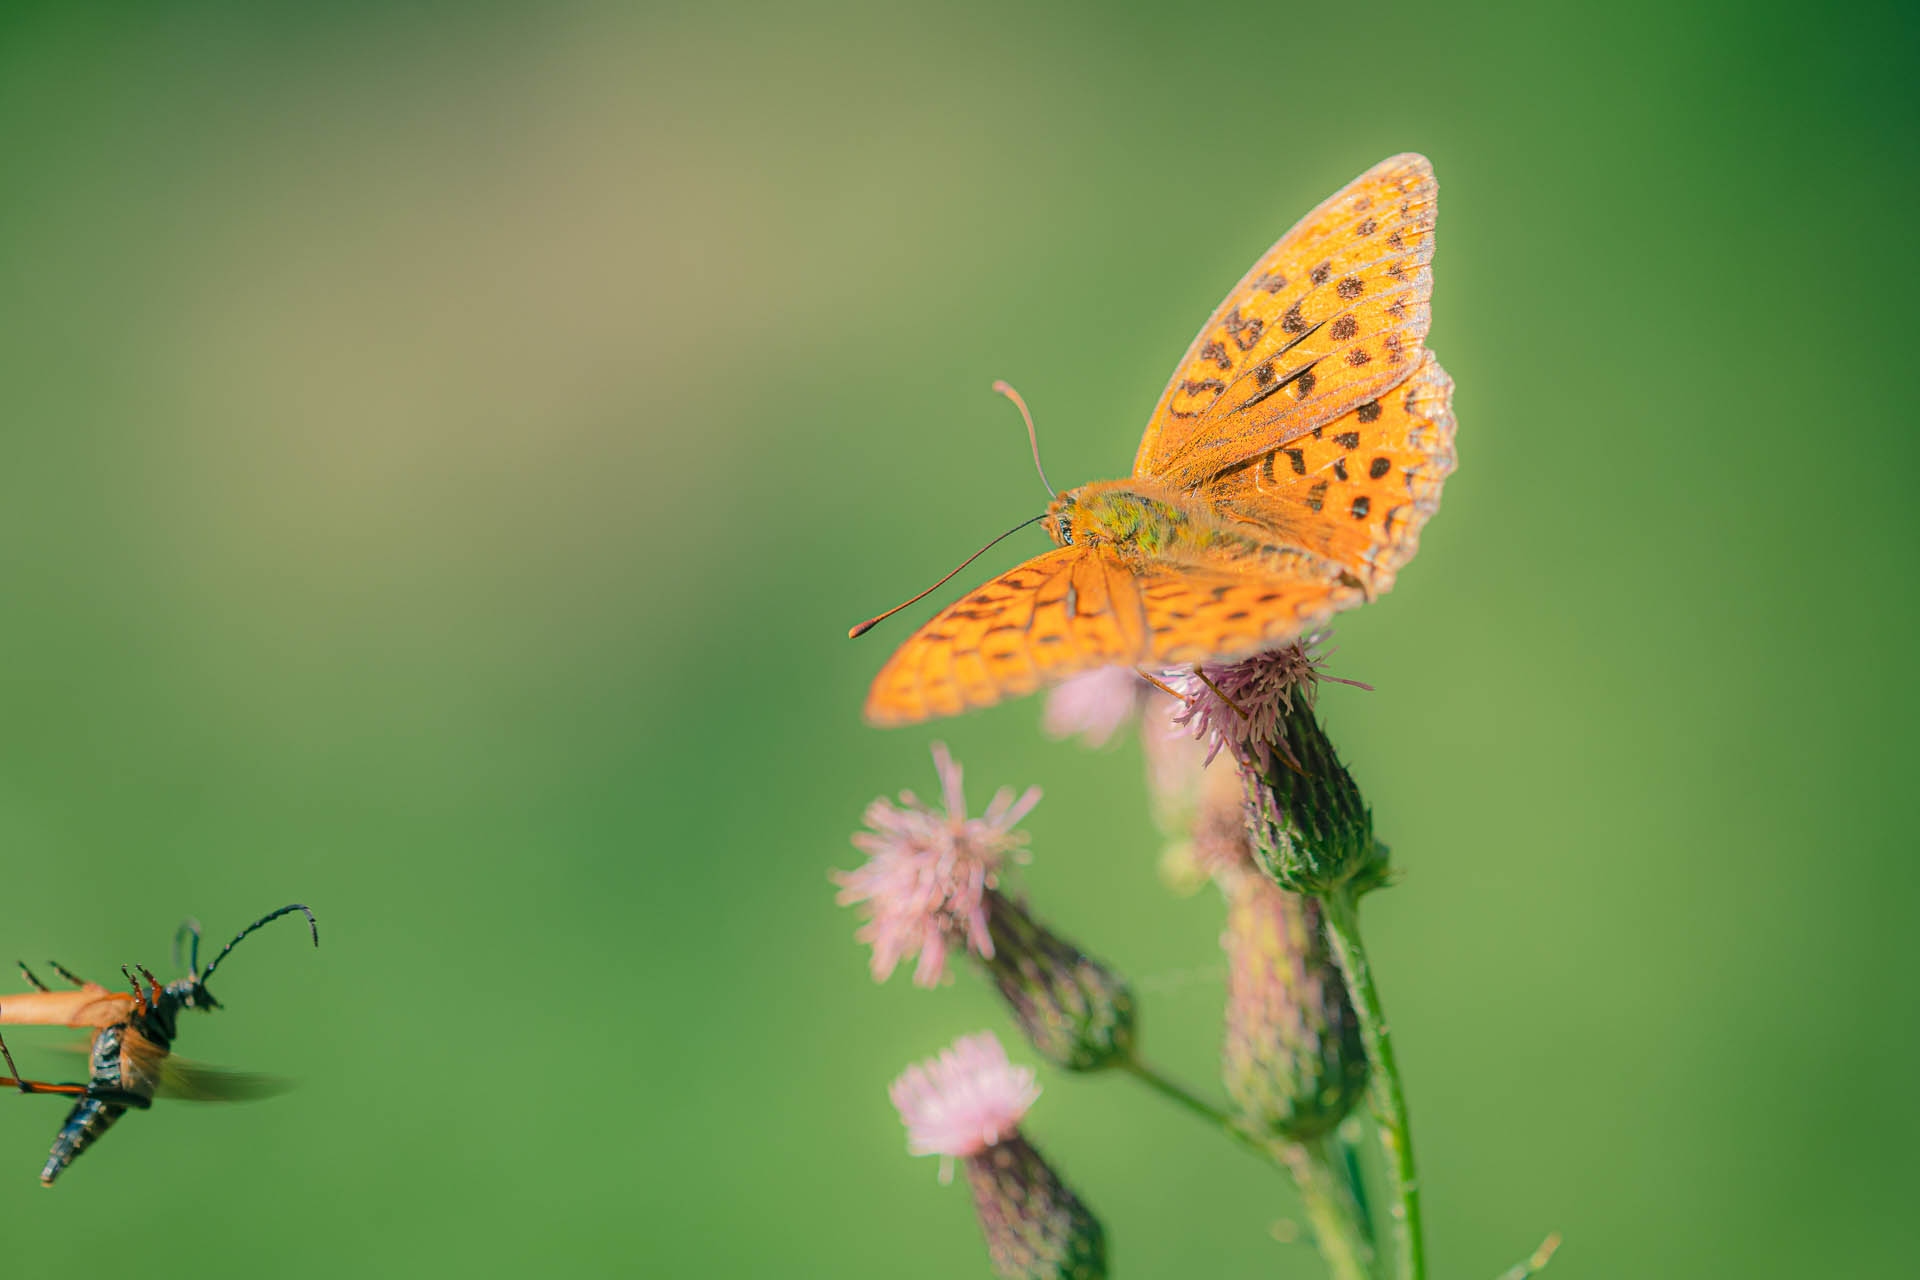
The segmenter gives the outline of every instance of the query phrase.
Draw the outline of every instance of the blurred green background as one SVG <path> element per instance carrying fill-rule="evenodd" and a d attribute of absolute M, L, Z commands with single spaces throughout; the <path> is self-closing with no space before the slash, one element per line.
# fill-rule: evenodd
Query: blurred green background
<path fill-rule="evenodd" d="M 219 936 L 294 898 L 319 911 L 320 952 L 286 922 L 248 942 L 216 984 L 227 1010 L 185 1024 L 184 1054 L 302 1079 L 294 1095 L 249 1107 L 166 1105 L 126 1120 L 47 1194 L 34 1181 L 63 1109 L 46 1098 L 0 1102 L 0 1190 L 9 1269 L 29 1275 L 137 1256 L 146 1274 L 985 1275 L 965 1192 L 905 1156 L 886 1081 L 959 1033 L 1008 1024 L 972 977 L 935 992 L 872 984 L 827 877 L 873 794 L 934 786 L 927 742 L 950 741 L 981 804 L 998 784 L 1044 784 L 1026 885 L 1037 907 L 1140 983 L 1149 1052 L 1210 1086 L 1222 993 L 1218 901 L 1162 890 L 1133 747 L 1095 754 L 1041 738 L 1033 701 L 928 729 L 881 734 L 858 723 L 863 687 L 906 625 L 850 645 L 843 628 L 919 587 L 1040 501 L 1015 416 L 987 387 L 1005 376 L 1034 403 L 1056 482 L 1119 476 L 1175 358 L 1228 284 L 1290 222 L 1376 159 L 1413 148 L 1432 156 L 1443 188 L 1432 345 L 1456 379 L 1462 466 L 1400 587 L 1340 625 L 1334 671 L 1377 685 L 1323 704 L 1407 876 L 1366 914 L 1411 1093 L 1438 1277 L 1488 1277 L 1561 1229 L 1557 1277 L 1887 1275 L 1912 1269 L 1915 1141 L 1914 573 L 1916 30 L 1911 7 L 1663 6 L 909 6 L 10 5 L 0 20 L 0 363 L 8 441 L 0 474 L 1 958 L 160 967 L 183 915 Z M 1107 1220 L 1118 1275 L 1315 1276 L 1316 1257 L 1273 1237 L 1299 1211 L 1290 1186 L 1125 1081 L 1048 1075 L 1028 1130 Z M 23 1067 L 61 1074 L 56 1032 L 19 1032 Z M 1044 545 L 1036 531 L 982 564 L 1004 566 Z"/>

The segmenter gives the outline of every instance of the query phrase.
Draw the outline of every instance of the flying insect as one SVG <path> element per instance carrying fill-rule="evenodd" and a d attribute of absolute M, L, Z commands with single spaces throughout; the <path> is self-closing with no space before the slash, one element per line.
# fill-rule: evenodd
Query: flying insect
<path fill-rule="evenodd" d="M 162 985 L 145 966 L 121 967 L 132 990 L 120 993 L 80 978 L 56 962 L 52 970 L 77 989 L 54 992 L 22 963 L 19 968 L 36 991 L 0 997 L 0 1024 L 95 1028 L 90 1053 L 90 1078 L 82 1083 L 51 1083 L 22 1079 L 3 1038 L 0 1045 L 10 1076 L 0 1077 L 0 1088 L 13 1087 L 22 1093 L 67 1095 L 76 1099 L 54 1142 L 39 1180 L 49 1187 L 63 1170 L 129 1109 L 146 1110 L 157 1094 L 197 1100 L 227 1100 L 259 1096 L 279 1090 L 273 1078 L 218 1070 L 184 1062 L 171 1054 L 180 1009 L 211 1010 L 220 1006 L 206 986 L 218 965 L 239 942 L 269 922 L 297 911 L 306 915 L 315 947 L 318 943 L 317 920 L 304 904 L 292 904 L 269 913 L 241 930 L 202 971 L 199 966 L 200 931 L 193 921 L 180 927 L 192 939 L 187 975 Z"/>

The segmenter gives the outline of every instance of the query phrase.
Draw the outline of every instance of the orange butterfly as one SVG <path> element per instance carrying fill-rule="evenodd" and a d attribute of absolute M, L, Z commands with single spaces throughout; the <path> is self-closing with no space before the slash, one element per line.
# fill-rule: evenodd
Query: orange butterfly
<path fill-rule="evenodd" d="M 1263 255 L 1201 329 L 1159 400 L 1127 480 L 1091 483 L 1056 495 L 1041 523 L 1057 545 L 943 609 L 900 646 L 873 682 L 864 713 L 876 725 L 898 725 L 986 706 L 1091 668 L 1118 664 L 1156 667 L 1235 660 L 1272 648 L 1385 591 L 1407 561 L 1454 465 L 1451 381 L 1422 345 L 1428 329 L 1437 186 L 1426 158 L 1408 153 L 1380 163 L 1314 210 Z"/>

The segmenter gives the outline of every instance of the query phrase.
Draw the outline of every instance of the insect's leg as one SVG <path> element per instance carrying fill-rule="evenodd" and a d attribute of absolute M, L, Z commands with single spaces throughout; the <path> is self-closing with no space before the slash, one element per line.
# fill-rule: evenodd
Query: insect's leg
<path fill-rule="evenodd" d="M 51 990 L 25 965 L 24 961 L 16 961 L 24 977 L 36 990 L 44 992 Z"/>
<path fill-rule="evenodd" d="M 147 979 L 150 989 L 150 1004 L 156 1008 L 160 999 L 160 987 L 154 975 L 145 966 L 138 965 L 134 966 Z"/>
<path fill-rule="evenodd" d="M 1159 679 L 1143 667 L 1135 666 L 1135 671 L 1141 678 L 1175 699 L 1184 703 L 1189 699 Z"/>
<path fill-rule="evenodd" d="M 138 1003 L 140 1013 L 144 1014 L 149 1012 L 146 995 L 140 987 L 138 979 L 134 977 L 127 966 L 122 965 L 121 970 L 129 984 L 131 993 Z"/>
<path fill-rule="evenodd" d="M 77 987 L 84 987 L 89 985 L 87 981 L 80 978 L 56 961 L 50 961 L 51 968 L 61 977 Z"/>
<path fill-rule="evenodd" d="M 0 1077 L 0 1086 L 12 1086 L 25 1095 L 39 1093 L 77 1095 L 86 1093 L 86 1086 L 77 1084 L 57 1084 L 30 1081 L 20 1078 L 17 1068 L 5 1043 L 4 1038 L 0 1036 L 0 1056 L 4 1058 L 12 1077 Z"/>
<path fill-rule="evenodd" d="M 1211 680 L 1207 677 L 1199 664 L 1195 664 L 1193 668 L 1193 674 L 1226 705 L 1239 715 L 1243 721 L 1249 718 L 1248 714 L 1245 710 L 1235 703 Z"/>

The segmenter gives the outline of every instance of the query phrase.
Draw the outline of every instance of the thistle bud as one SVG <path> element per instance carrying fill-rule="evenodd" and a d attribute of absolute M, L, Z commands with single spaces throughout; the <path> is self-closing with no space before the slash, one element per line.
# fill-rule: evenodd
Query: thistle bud
<path fill-rule="evenodd" d="M 1022 905 L 990 889 L 984 901 L 992 950 L 979 961 L 992 977 L 1033 1047 L 1050 1061 L 1071 1070 L 1093 1070 L 1127 1061 L 1133 1053 L 1135 1008 L 1129 985 L 1112 971 L 1042 925 Z"/>
<path fill-rule="evenodd" d="M 1228 957 L 1228 1000 L 1222 1065 L 1225 1086 L 1247 1119 L 1298 1142 L 1331 1132 L 1364 1095 L 1369 1067 L 1357 1017 L 1323 929 L 1319 901 L 1281 888 L 1248 869 L 1220 878 L 1228 899 L 1228 920 L 1222 943 Z"/>
<path fill-rule="evenodd" d="M 933 1060 L 911 1067 L 895 1081 L 889 1093 L 908 1132 L 910 1153 L 943 1157 L 943 1181 L 952 1160 L 962 1161 L 996 1272 L 1013 1280 L 1099 1280 L 1106 1275 L 1104 1237 L 1100 1223 L 1017 1128 L 1040 1093 L 1031 1068 L 1013 1068 L 994 1035 L 983 1033 L 963 1038 Z"/>
<path fill-rule="evenodd" d="M 1313 648 L 1319 637 L 1310 637 L 1236 664 L 1208 667 L 1188 679 L 1192 700 L 1182 718 L 1217 751 L 1224 745 L 1232 751 L 1240 773 L 1254 861 L 1277 885 L 1301 893 L 1363 892 L 1385 881 L 1387 849 L 1374 838 L 1370 810 L 1313 713 L 1321 662 Z"/>
<path fill-rule="evenodd" d="M 1017 1134 L 963 1162 L 991 1258 L 999 1275 L 1024 1280 L 1098 1280 L 1106 1275 L 1104 1235 L 1099 1222 L 1028 1141 Z"/>

